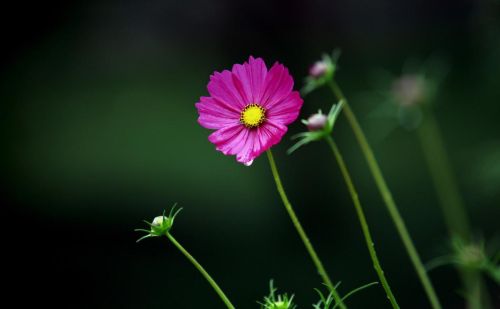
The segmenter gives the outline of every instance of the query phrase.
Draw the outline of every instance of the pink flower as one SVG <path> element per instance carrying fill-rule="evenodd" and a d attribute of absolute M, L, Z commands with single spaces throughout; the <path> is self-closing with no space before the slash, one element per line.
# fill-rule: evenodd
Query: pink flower
<path fill-rule="evenodd" d="M 226 70 L 212 74 L 207 87 L 210 97 L 202 97 L 196 105 L 199 115 L 198 122 L 203 127 L 216 130 L 207 138 L 215 145 L 217 150 L 226 155 L 236 155 L 236 160 L 248 166 L 252 164 L 253 160 L 272 146 L 280 142 L 287 130 L 287 125 L 296 120 L 303 102 L 298 92 L 293 90 L 293 80 L 287 69 L 282 64 L 276 63 L 268 71 L 263 59 L 250 57 L 248 62 L 233 65 L 232 71 Z"/>

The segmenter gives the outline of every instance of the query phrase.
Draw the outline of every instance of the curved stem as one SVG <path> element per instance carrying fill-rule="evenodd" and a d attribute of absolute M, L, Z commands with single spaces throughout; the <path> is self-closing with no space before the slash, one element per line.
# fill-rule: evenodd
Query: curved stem
<path fill-rule="evenodd" d="M 331 80 L 327 83 L 338 100 L 344 100 L 345 103 L 343 109 L 345 115 L 353 131 L 363 153 L 379 191 L 385 203 L 387 209 L 394 223 L 404 245 L 431 304 L 432 308 L 437 309 L 442 309 L 435 291 L 423 265 L 419 255 L 415 247 L 405 224 L 394 201 L 377 161 L 362 129 L 361 128 L 357 119 L 341 90 L 338 86 L 335 81 Z"/>
<path fill-rule="evenodd" d="M 350 175 L 343 158 L 337 146 L 331 136 L 327 135 L 326 139 L 336 159 L 350 194 L 357 213 L 358 218 L 360 222 L 368 250 L 373 263 L 373 266 L 379 278 L 389 300 L 393 308 L 399 309 L 399 306 L 392 292 L 379 261 L 374 245 L 366 218 Z"/>
<path fill-rule="evenodd" d="M 200 272 L 214 289 L 221 299 L 229 309 L 236 309 L 221 289 L 208 273 L 196 260 L 181 244 L 177 242 L 175 238 L 169 233 L 165 234 L 171 242 L 183 253 L 186 257 Z"/>
<path fill-rule="evenodd" d="M 323 265 L 316 252 L 307 235 L 303 229 L 292 207 L 291 203 L 290 203 L 284 190 L 274 158 L 270 149 L 267 150 L 267 154 L 274 179 L 279 193 L 286 209 L 297 231 L 303 242 L 315 265 L 319 274 L 322 278 L 324 282 L 328 286 L 331 291 L 333 297 L 340 308 L 345 309 L 347 308 L 343 302 L 335 287 L 329 277 Z"/>

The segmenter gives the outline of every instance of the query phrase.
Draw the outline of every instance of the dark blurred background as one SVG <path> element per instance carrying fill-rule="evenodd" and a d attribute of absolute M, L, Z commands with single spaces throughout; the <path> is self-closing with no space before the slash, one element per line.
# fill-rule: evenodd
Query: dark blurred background
<path fill-rule="evenodd" d="M 197 271 L 165 238 L 135 243 L 140 234 L 133 232 L 177 201 L 184 209 L 175 224 L 174 235 L 207 269 L 239 308 L 258 308 L 256 302 L 268 293 L 268 280 L 273 278 L 280 289 L 294 294 L 302 309 L 318 300 L 313 288 L 322 285 L 279 199 L 265 157 L 258 158 L 250 169 L 215 151 L 207 139 L 209 132 L 198 125 L 194 103 L 204 94 L 210 73 L 245 61 L 251 55 L 264 57 L 268 65 L 277 60 L 289 67 L 299 89 L 311 63 L 338 46 L 342 49 L 338 78 L 368 134 L 390 186 L 424 261 L 446 253 L 449 242 L 436 198 L 415 133 L 397 127 L 381 137 L 386 124 L 368 117 L 378 102 L 365 99 L 374 90 L 379 70 L 398 75 L 407 58 L 425 59 L 437 53 L 450 67 L 435 109 L 476 234 L 487 240 L 498 237 L 500 186 L 500 2 L 496 0 L 469 1 L 395 0 L 321 1 L 207 1 L 195 0 L 173 1 L 40 1 L 2 3 L 0 78 L 1 173 L 3 245 L 3 294 L 20 305 L 80 308 L 223 308 L 222 303 Z M 284 153 L 292 144 L 288 135 L 274 150 L 289 196 L 334 280 L 342 280 L 342 293 L 369 282 L 376 281 L 353 208 L 335 161 L 324 143 L 311 144 L 290 157 Z M 402 308 L 429 308 L 424 294 L 344 117 L 336 128 L 336 138 L 345 155 L 367 213 L 381 260 Z M 445 308 L 463 308 L 458 277 L 450 266 L 430 272 Z M 352 308 L 388 308 L 382 287 L 371 287 L 348 301 Z M 334 99 L 326 89 L 307 96 L 301 118 L 330 106 Z M 499 290 L 488 280 L 489 290 L 498 306 Z M 304 130 L 299 122 L 290 127 L 291 134 Z"/>

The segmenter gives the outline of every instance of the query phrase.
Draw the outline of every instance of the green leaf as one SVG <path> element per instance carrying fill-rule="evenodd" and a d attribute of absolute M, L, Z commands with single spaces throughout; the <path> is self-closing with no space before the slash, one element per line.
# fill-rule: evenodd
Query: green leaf
<path fill-rule="evenodd" d="M 371 286 L 378 284 L 378 282 L 371 282 L 373 283 L 369 283 L 355 289 L 346 294 L 342 299 L 342 301 L 346 300 L 348 298 L 358 292 Z M 337 304 L 331 309 L 335 309 L 339 304 Z"/>
<path fill-rule="evenodd" d="M 313 131 L 311 132 L 305 132 L 298 134 L 293 137 L 297 138 L 302 137 L 302 139 L 300 140 L 294 145 L 288 149 L 287 154 L 290 154 L 289 155 L 295 151 L 299 148 L 311 142 L 316 141 L 321 139 L 325 137 L 325 132 L 323 131 Z"/>
<path fill-rule="evenodd" d="M 327 117 L 328 119 L 329 131 L 333 130 L 334 125 L 342 109 L 345 102 L 343 101 L 345 100 L 340 100 L 337 104 L 333 104 L 329 112 Z"/>

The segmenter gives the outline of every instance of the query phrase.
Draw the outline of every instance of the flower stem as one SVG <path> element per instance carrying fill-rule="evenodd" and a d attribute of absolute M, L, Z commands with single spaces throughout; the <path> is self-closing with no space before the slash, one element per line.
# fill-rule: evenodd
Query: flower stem
<path fill-rule="evenodd" d="M 166 235 L 171 242 L 183 253 L 186 257 L 200 272 L 214 289 L 221 299 L 229 309 L 236 309 L 233 305 L 222 290 L 207 272 L 196 260 L 181 244 L 177 242 L 175 238 L 169 233 L 166 233 Z"/>
<path fill-rule="evenodd" d="M 393 221 L 421 282 L 433 309 L 442 309 L 435 291 L 423 265 L 419 255 L 414 245 L 410 235 L 395 203 L 376 159 L 363 131 L 348 102 L 339 87 L 334 80 L 329 80 L 328 84 L 332 91 L 338 100 L 344 100 L 344 105 L 343 110 L 359 144 L 367 162 L 370 170 L 388 211 Z"/>
<path fill-rule="evenodd" d="M 459 191 L 458 186 L 454 179 L 452 169 L 443 142 L 437 121 L 431 109 L 426 107 L 424 120 L 418 129 L 417 133 L 430 174 L 435 187 L 437 195 L 443 211 L 445 221 L 451 237 L 457 236 L 464 241 L 470 241 L 470 226 L 464 204 Z"/>
<path fill-rule="evenodd" d="M 392 292 L 383 270 L 378 259 L 374 244 L 364 212 L 358 197 L 358 195 L 353 183 L 349 172 L 345 163 L 342 155 L 332 137 L 328 135 L 326 139 L 336 159 L 350 194 L 357 213 L 358 218 L 360 222 L 368 250 L 373 263 L 373 266 L 379 278 L 389 300 L 393 308 L 399 309 L 399 306 Z"/>
<path fill-rule="evenodd" d="M 284 190 L 274 158 L 270 149 L 267 152 L 268 159 L 277 188 L 286 209 L 295 227 L 303 242 L 315 265 L 319 274 L 322 278 L 324 282 L 328 286 L 331 291 L 332 295 L 337 303 L 341 309 L 345 309 L 347 308 L 343 302 L 335 287 L 329 277 L 323 265 L 316 252 L 307 235 L 303 229 L 301 224 L 292 207 Z"/>
<path fill-rule="evenodd" d="M 455 180 L 449 158 L 445 148 L 438 122 L 432 110 L 424 105 L 425 115 L 424 119 L 417 131 L 418 138 L 438 197 L 439 202 L 441 206 L 445 222 L 451 238 L 457 237 L 463 241 L 468 243 L 472 241 L 471 237 L 470 224 L 464 203 L 457 184 Z M 459 272 L 466 291 L 468 302 L 468 308 L 473 309 L 488 308 L 488 295 L 482 291 L 482 279 L 478 271 L 458 268 Z"/>

